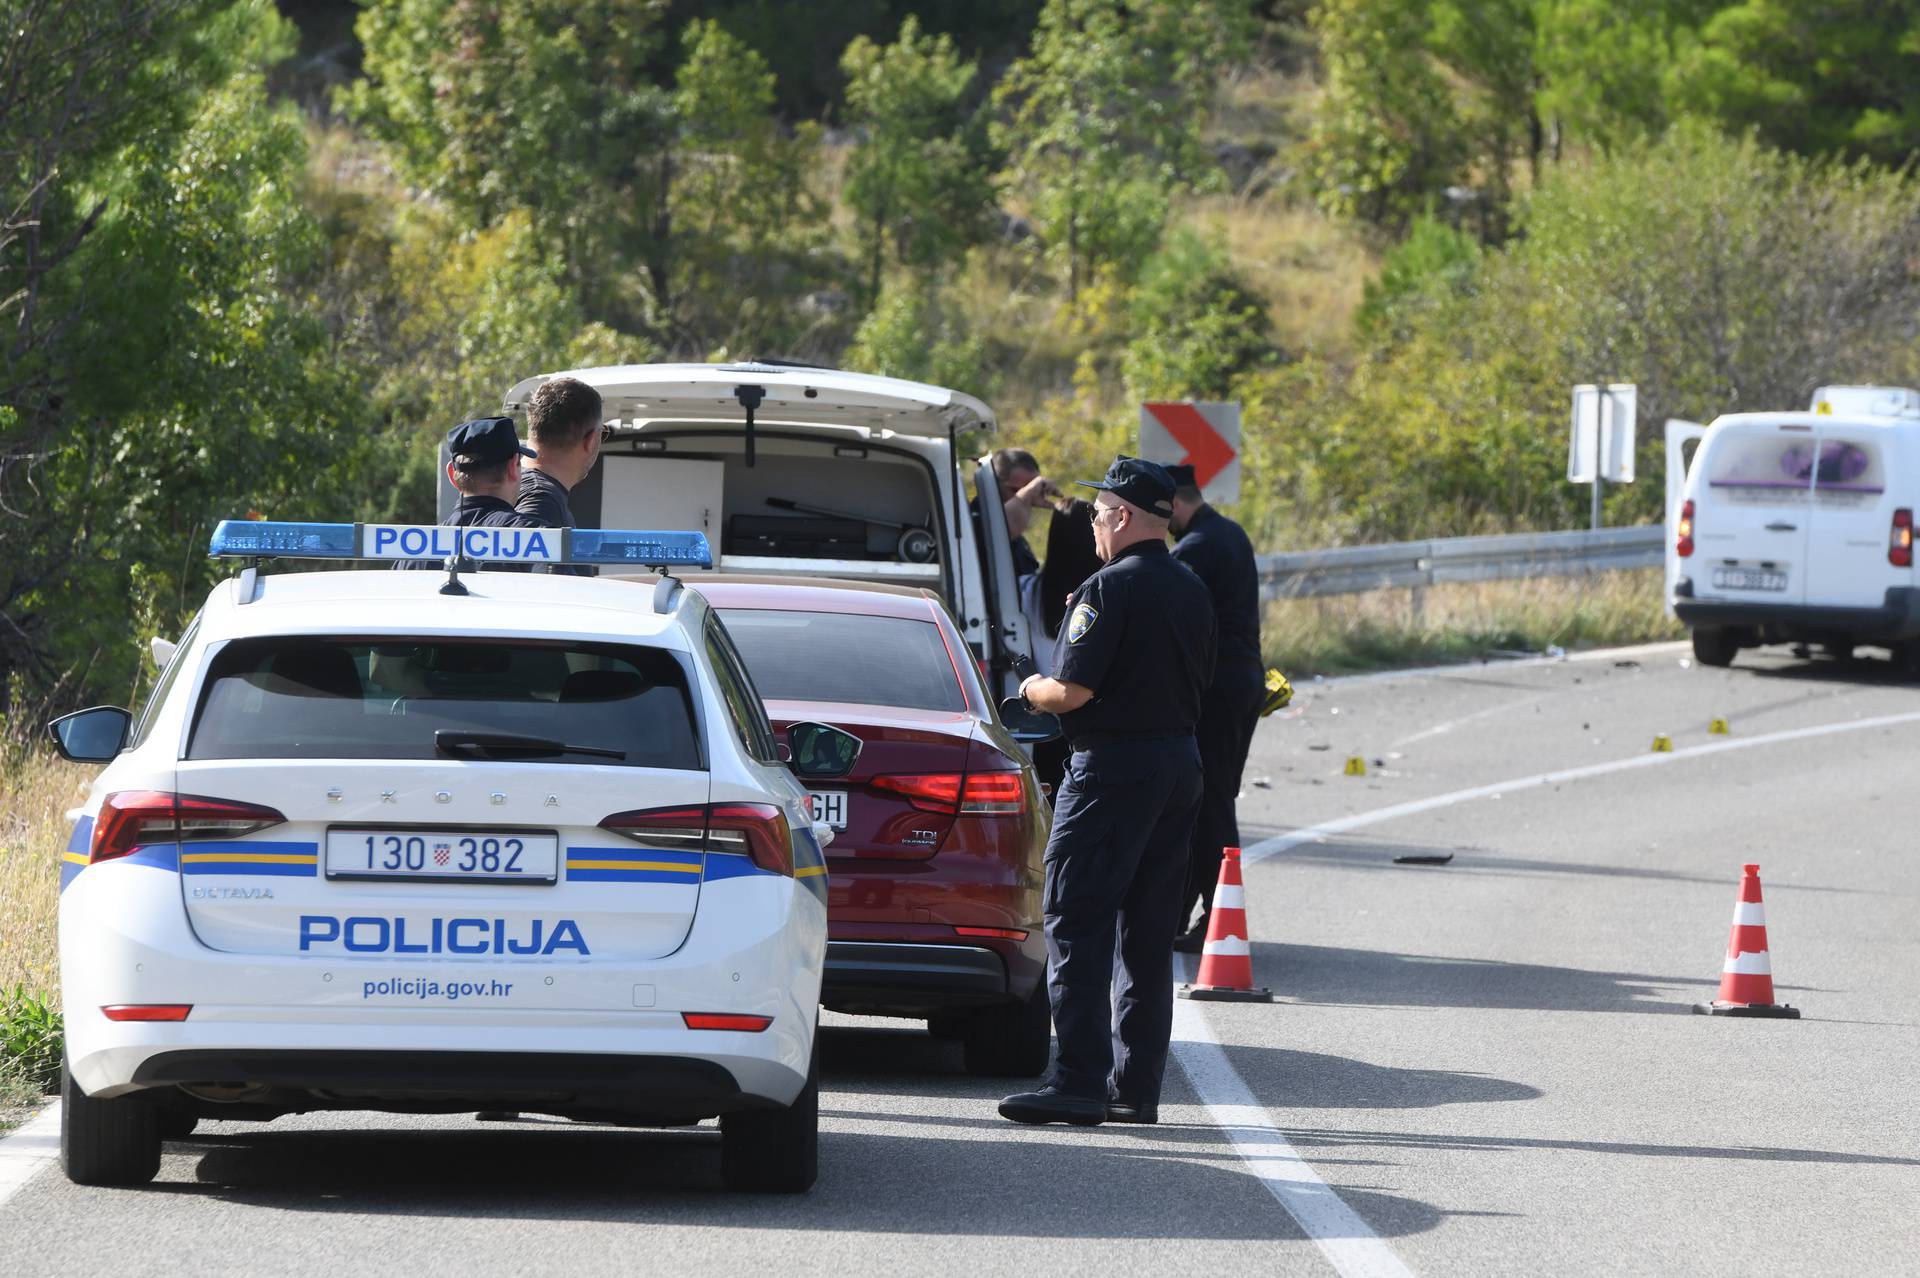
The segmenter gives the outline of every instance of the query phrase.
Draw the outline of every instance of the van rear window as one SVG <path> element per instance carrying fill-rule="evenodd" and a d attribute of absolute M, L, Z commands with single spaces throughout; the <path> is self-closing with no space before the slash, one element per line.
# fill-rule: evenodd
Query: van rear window
<path fill-rule="evenodd" d="M 528 761 L 675 769 L 704 769 L 685 673 L 673 655 L 663 650 L 612 645 L 424 639 L 338 640 L 300 635 L 236 640 L 220 649 L 212 661 L 186 753 L 189 759 L 317 758 L 422 760 L 448 756 L 436 746 L 436 732 L 509 734 L 590 749 L 519 754 Z"/>
<path fill-rule="evenodd" d="M 1711 487 L 1733 489 L 1774 490 L 1783 494 L 1794 492 L 1877 493 L 1885 491 L 1879 448 L 1871 441 L 1808 433 L 1758 432 L 1725 438 L 1713 451 L 1708 480 Z"/>

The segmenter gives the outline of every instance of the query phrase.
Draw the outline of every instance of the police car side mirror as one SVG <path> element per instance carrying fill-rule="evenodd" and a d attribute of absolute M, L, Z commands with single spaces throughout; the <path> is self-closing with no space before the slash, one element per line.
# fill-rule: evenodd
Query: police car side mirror
<path fill-rule="evenodd" d="M 797 777 L 808 779 L 829 779 L 845 777 L 851 771 L 863 747 L 861 739 L 833 726 L 817 722 L 803 721 L 792 724 L 787 731 L 788 765 Z"/>
<path fill-rule="evenodd" d="M 1001 701 L 999 708 L 1001 722 L 1015 740 L 1025 745 L 1033 745 L 1053 740 L 1062 734 L 1058 716 L 1033 709 L 1022 697 L 1012 697 Z"/>
<path fill-rule="evenodd" d="M 108 763 L 124 749 L 132 724 L 132 713 L 119 707 L 99 706 L 61 716 L 48 724 L 48 730 L 60 755 L 70 761 L 84 763 Z"/>

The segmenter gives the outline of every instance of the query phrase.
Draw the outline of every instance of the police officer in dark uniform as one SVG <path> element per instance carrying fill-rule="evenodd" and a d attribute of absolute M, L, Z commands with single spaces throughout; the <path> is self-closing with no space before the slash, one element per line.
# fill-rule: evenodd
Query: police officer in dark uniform
<path fill-rule="evenodd" d="M 1183 899 L 1182 924 L 1201 906 L 1197 921 L 1180 935 L 1176 948 L 1197 953 L 1202 949 L 1224 846 L 1240 846 L 1235 805 L 1265 689 L 1259 632 L 1260 616 L 1257 569 L 1251 542 L 1241 527 L 1205 503 L 1190 465 L 1168 467 L 1176 486 L 1172 527 L 1177 539 L 1171 554 L 1207 584 L 1216 621 L 1218 652 L 1213 680 L 1205 696 L 1196 735 L 1204 771 L 1203 797 L 1193 833 L 1190 872 Z"/>
<path fill-rule="evenodd" d="M 1202 581 L 1170 557 L 1166 542 L 1174 485 L 1163 466 L 1122 456 L 1110 467 L 1094 502 L 1094 537 L 1105 565 L 1076 591 L 1055 650 L 1053 676 L 1027 675 L 1020 694 L 1033 708 L 1057 714 L 1074 750 L 1058 795 L 1045 864 L 1044 914 L 1049 953 L 1049 990 L 1059 1049 L 1057 1065 L 1041 1089 L 1004 1098 L 1001 1115 L 1022 1123 L 1155 1122 L 1172 1021 L 1171 954 L 1187 867 L 1191 829 L 1201 793 L 1201 765 L 1193 734 L 1214 662 L 1214 612 Z"/>
<path fill-rule="evenodd" d="M 521 477 L 521 459 L 535 456 L 534 450 L 521 445 L 510 417 L 489 417 L 462 422 L 448 432 L 447 441 L 450 458 L 446 468 L 447 478 L 460 496 L 455 508 L 441 523 L 448 526 L 545 527 L 539 519 L 515 512 Z M 497 571 L 530 571 L 529 565 L 490 562 L 482 566 Z M 395 566 L 416 569 L 433 568 L 439 565 L 422 561 L 407 561 Z"/>

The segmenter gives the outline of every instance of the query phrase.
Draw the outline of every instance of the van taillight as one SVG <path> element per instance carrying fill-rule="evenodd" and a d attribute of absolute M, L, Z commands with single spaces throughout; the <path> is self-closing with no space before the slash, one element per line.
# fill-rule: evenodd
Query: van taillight
<path fill-rule="evenodd" d="M 875 788 L 902 795 L 917 809 L 947 814 L 1016 814 L 1024 810 L 1025 796 L 1023 775 L 1015 770 L 961 774 L 902 774 L 875 776 L 870 782 Z"/>
<path fill-rule="evenodd" d="M 123 791 L 106 796 L 94 827 L 90 851 L 90 864 L 125 856 L 146 844 L 236 838 L 286 821 L 284 814 L 270 808 L 207 797 L 148 791 Z"/>
<path fill-rule="evenodd" d="M 1694 502 L 1690 499 L 1683 502 L 1676 532 L 1676 551 L 1678 556 L 1684 558 L 1692 555 L 1694 548 Z"/>
<path fill-rule="evenodd" d="M 793 874 L 790 828 L 781 810 L 774 805 L 740 802 L 635 810 L 611 814 L 599 823 L 601 827 L 649 846 L 699 851 L 705 850 L 746 855 L 760 868 L 789 876 Z"/>
<path fill-rule="evenodd" d="M 1913 514 L 1910 508 L 1899 508 L 1893 512 L 1888 553 L 1888 560 L 1893 566 L 1906 568 L 1913 566 Z"/>

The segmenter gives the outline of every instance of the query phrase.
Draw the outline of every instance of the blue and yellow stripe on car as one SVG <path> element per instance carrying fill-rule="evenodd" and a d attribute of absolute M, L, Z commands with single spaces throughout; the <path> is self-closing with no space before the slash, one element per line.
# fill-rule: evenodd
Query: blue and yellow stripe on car
<path fill-rule="evenodd" d="M 192 875 L 315 877 L 319 871 L 318 845 L 314 843 L 247 840 L 185 842 L 179 845 L 179 867 L 182 873 Z"/>
<path fill-rule="evenodd" d="M 630 847 L 570 847 L 566 849 L 566 877 L 569 882 L 626 883 L 676 883 L 692 885 L 700 882 L 703 856 L 700 852 Z"/>
<path fill-rule="evenodd" d="M 75 824 L 63 853 L 59 887 L 63 891 L 74 878 L 89 864 L 91 840 L 95 822 L 92 816 L 82 815 Z"/>
<path fill-rule="evenodd" d="M 792 832 L 791 846 L 794 866 L 793 877 L 798 883 L 824 902 L 827 897 L 827 870 L 822 849 L 810 830 L 804 827 L 795 827 Z M 746 854 L 710 852 L 706 856 L 703 878 L 709 882 L 753 875 L 770 875 L 775 873 L 756 865 Z"/>

